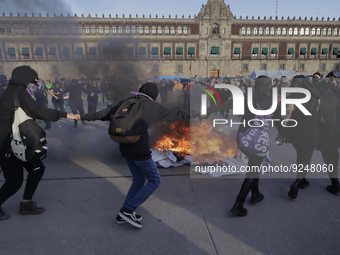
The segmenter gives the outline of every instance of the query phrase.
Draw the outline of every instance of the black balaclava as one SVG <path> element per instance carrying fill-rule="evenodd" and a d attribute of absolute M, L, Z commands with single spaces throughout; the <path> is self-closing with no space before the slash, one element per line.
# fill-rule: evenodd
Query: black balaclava
<path fill-rule="evenodd" d="M 151 82 L 147 82 L 149 83 L 146 83 L 140 87 L 139 92 L 145 94 L 149 96 L 153 99 L 156 100 L 157 97 L 159 92 L 157 84 Z"/>
<path fill-rule="evenodd" d="M 271 93 L 272 85 L 271 79 L 267 76 L 263 75 L 256 77 L 254 88 L 255 90 L 261 93 L 267 94 L 269 95 Z"/>
<path fill-rule="evenodd" d="M 9 85 L 21 85 L 25 87 L 30 83 L 35 83 L 36 85 L 36 79 L 39 79 L 38 76 L 37 72 L 35 70 L 28 66 L 23 65 L 16 68 L 12 71 L 12 76 L 10 82 L 9 80 Z"/>

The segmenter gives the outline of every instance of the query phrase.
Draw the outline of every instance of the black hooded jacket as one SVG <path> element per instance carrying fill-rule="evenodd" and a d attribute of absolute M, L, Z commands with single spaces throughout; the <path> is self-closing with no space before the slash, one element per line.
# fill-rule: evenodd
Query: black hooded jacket
<path fill-rule="evenodd" d="M 295 87 L 307 89 L 311 94 L 311 99 L 307 102 L 302 105 L 313 115 L 306 115 L 298 108 L 294 109 L 290 118 L 296 121 L 297 123 L 296 127 L 285 128 L 285 135 L 288 141 L 294 145 L 303 146 L 317 146 L 319 139 L 319 132 L 318 115 L 317 110 L 319 106 L 318 100 L 320 99 L 320 95 L 315 85 L 310 82 L 309 79 L 303 76 L 295 76 L 292 81 L 291 87 Z M 305 97 L 300 93 L 294 93 L 288 98 L 293 99 L 299 99 Z M 289 121 L 287 126 L 291 126 L 294 124 Z"/>
<path fill-rule="evenodd" d="M 28 66 L 19 66 L 13 70 L 12 74 L 12 78 L 9 82 L 8 87 L 3 95 L 0 100 L 0 154 L 1 160 L 9 147 L 11 131 L 11 128 L 14 110 L 14 93 L 16 92 L 21 108 L 25 111 L 26 114 L 34 119 L 40 119 L 52 121 L 56 121 L 62 118 L 67 118 L 67 112 L 61 112 L 51 109 L 43 107 L 36 102 L 26 90 L 27 85 L 31 82 L 38 78 L 38 74 L 32 69 Z"/>

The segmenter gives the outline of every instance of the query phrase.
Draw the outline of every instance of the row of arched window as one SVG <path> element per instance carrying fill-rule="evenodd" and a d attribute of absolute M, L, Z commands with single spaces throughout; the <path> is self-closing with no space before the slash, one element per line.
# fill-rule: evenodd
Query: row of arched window
<path fill-rule="evenodd" d="M 275 35 L 279 36 L 283 35 L 296 36 L 300 35 L 303 36 L 310 36 L 308 35 L 317 36 L 338 36 L 340 35 L 339 30 L 339 28 L 329 28 L 311 27 L 313 28 L 307 27 L 253 27 L 255 28 L 249 27 L 242 27 L 241 29 L 241 33 L 243 36 L 248 35 L 269 35 L 273 36 Z"/>
<path fill-rule="evenodd" d="M 111 26 L 113 27 L 105 26 L 85 26 L 85 34 L 119 34 L 177 34 L 181 35 L 182 34 L 187 35 L 189 32 L 189 28 L 186 26 L 177 26 L 179 27 L 171 26 L 164 26 L 166 27 L 158 26 L 138 26 L 131 25 L 133 26 Z"/>
<path fill-rule="evenodd" d="M 167 34 L 176 35 L 174 34 L 182 35 L 182 34 L 186 35 L 190 33 L 190 30 L 188 26 L 137 26 L 133 25 L 129 26 L 96 26 L 92 25 L 80 26 L 49 26 L 45 25 L 41 26 L 32 26 L 34 25 L 24 26 L 14 25 L 13 27 L 9 25 L 5 26 L 0 24 L 0 34 L 12 34 L 13 31 L 15 34 L 22 35 L 26 34 L 30 35 L 51 34 L 98 34 L 102 35 L 117 34 Z"/>

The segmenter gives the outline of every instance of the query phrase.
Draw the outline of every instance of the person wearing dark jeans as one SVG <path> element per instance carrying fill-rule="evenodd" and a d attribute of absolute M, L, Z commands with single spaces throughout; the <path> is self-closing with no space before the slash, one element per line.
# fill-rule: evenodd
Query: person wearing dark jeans
<path fill-rule="evenodd" d="M 150 195 L 159 187 L 161 183 L 161 179 L 157 168 L 152 158 L 143 161 L 133 160 L 126 158 L 127 164 L 133 176 L 133 182 L 131 185 L 125 200 L 121 209 L 123 214 L 125 209 L 130 212 L 135 212 L 138 206 L 145 202 Z M 115 220 L 119 225 L 125 219 L 120 216 L 121 211 Z M 141 221 L 141 216 L 134 213 L 133 214 L 136 218 L 136 220 Z M 145 180 L 147 180 L 147 184 L 145 184 Z M 136 226 L 139 227 L 139 224 Z"/>
<path fill-rule="evenodd" d="M 120 143 L 120 152 L 125 159 L 133 177 L 131 185 L 125 200 L 116 218 L 116 223 L 121 224 L 127 222 L 138 228 L 142 228 L 143 226 L 140 221 L 143 218 L 134 211 L 144 202 L 148 199 L 159 186 L 162 181 L 155 163 L 152 159 L 149 144 L 149 135 L 147 131 L 148 127 L 153 123 L 159 122 L 179 120 L 189 119 L 190 117 L 189 111 L 185 110 L 167 107 L 155 101 L 159 93 L 158 86 L 154 83 L 146 83 L 136 92 L 138 97 L 145 97 L 148 99 L 141 102 L 142 111 L 141 115 L 144 125 L 141 129 L 141 133 L 140 137 L 136 142 L 128 144 Z M 92 114 L 81 115 L 80 118 L 84 120 L 92 121 L 96 120 L 109 121 L 111 120 L 111 115 L 116 112 L 116 111 L 124 100 L 111 108 L 105 109 Z"/>

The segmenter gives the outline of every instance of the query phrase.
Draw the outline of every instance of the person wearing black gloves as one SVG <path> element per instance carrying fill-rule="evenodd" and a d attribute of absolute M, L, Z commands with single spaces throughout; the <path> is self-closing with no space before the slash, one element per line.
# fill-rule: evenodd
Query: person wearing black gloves
<path fill-rule="evenodd" d="M 138 95 L 148 99 L 142 101 L 142 117 L 141 117 L 145 124 L 145 131 L 135 143 L 127 144 L 120 143 L 120 150 L 121 154 L 125 159 L 133 176 L 133 181 L 122 207 L 119 212 L 116 219 L 118 224 L 127 222 L 138 228 L 142 228 L 141 220 L 141 216 L 136 214 L 135 211 L 142 203 L 146 201 L 151 194 L 157 189 L 161 182 L 161 179 L 157 168 L 154 161 L 152 160 L 149 142 L 149 136 L 147 129 L 152 123 L 159 122 L 189 119 L 190 117 L 189 111 L 185 110 L 167 107 L 155 101 L 159 93 L 158 86 L 154 83 L 149 82 L 143 85 L 139 90 Z M 80 118 L 84 120 L 92 121 L 96 120 L 109 121 L 111 116 L 119 107 L 122 102 L 111 108 L 105 109 L 92 114 L 81 115 Z M 145 179 L 148 182 L 145 184 Z"/>
<path fill-rule="evenodd" d="M 45 210 L 31 200 L 45 171 L 45 167 L 41 161 L 34 162 L 24 162 L 20 160 L 11 152 L 10 147 L 12 123 L 14 108 L 14 95 L 16 94 L 20 103 L 20 107 L 24 110 L 26 114 L 34 119 L 39 119 L 53 121 L 58 121 L 60 118 L 73 117 L 65 112 L 56 111 L 42 106 L 36 102 L 26 90 L 29 84 L 37 84 L 38 78 L 37 72 L 28 66 L 19 66 L 13 70 L 11 79 L 3 96 L 0 100 L 0 160 L 1 169 L 5 178 L 5 182 L 0 189 L 0 206 L 10 197 L 16 193 L 20 188 L 23 182 L 23 167 L 28 172 L 27 179 L 22 201 L 20 203 L 19 213 L 28 214 L 36 214 L 41 213 Z M 0 220 L 7 220 L 10 216 L 0 207 Z"/>

